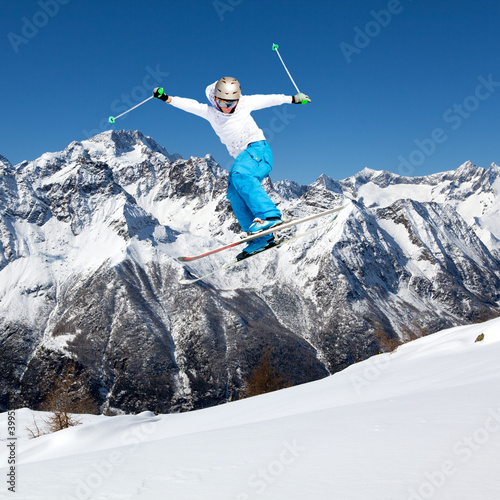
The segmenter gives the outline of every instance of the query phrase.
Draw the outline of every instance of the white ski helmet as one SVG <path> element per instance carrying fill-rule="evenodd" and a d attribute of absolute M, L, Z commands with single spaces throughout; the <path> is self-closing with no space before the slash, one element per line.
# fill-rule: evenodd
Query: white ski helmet
<path fill-rule="evenodd" d="M 231 77 L 223 77 L 217 82 L 215 90 L 215 97 L 226 100 L 237 100 L 241 98 L 241 88 L 239 82 L 235 78 Z"/>

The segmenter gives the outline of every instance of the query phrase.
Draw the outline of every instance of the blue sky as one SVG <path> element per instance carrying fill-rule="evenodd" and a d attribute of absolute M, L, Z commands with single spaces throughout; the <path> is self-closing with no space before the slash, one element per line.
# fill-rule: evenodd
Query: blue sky
<path fill-rule="evenodd" d="M 205 87 L 224 75 L 239 78 L 244 93 L 296 93 L 272 46 L 275 42 L 299 89 L 314 101 L 307 105 L 290 105 L 254 112 L 253 117 L 265 131 L 274 153 L 273 180 L 290 179 L 306 185 L 323 173 L 340 180 L 366 167 L 414 176 L 454 169 L 467 160 L 483 167 L 500 162 L 499 139 L 500 94 L 499 36 L 500 6 L 496 0 L 471 1 L 401 0 L 320 0 L 307 3 L 300 0 L 147 0 L 37 0 L 2 1 L 0 62 L 2 70 L 0 101 L 1 119 L 0 152 L 14 164 L 39 157 L 43 152 L 63 150 L 72 140 L 81 140 L 110 128 L 142 131 L 167 148 L 186 157 L 210 154 L 226 169 L 231 165 L 231 158 L 207 122 L 153 99 L 110 126 L 106 119 L 149 96 L 153 87 L 162 86 L 167 93 L 205 101 Z"/>

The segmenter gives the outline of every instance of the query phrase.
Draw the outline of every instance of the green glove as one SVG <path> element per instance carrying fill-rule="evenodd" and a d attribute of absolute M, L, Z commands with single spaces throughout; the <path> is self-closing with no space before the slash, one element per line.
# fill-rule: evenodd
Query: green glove
<path fill-rule="evenodd" d="M 297 104 L 301 104 L 301 103 L 305 104 L 306 102 L 309 103 L 311 102 L 311 99 L 306 95 L 302 93 L 298 93 L 297 95 L 293 96 L 292 97 L 292 103 Z"/>
<path fill-rule="evenodd" d="M 164 88 L 158 87 L 154 89 L 153 94 L 154 97 L 159 99 L 165 102 L 168 100 L 169 96 L 165 94 L 165 93 L 163 89 Z"/>

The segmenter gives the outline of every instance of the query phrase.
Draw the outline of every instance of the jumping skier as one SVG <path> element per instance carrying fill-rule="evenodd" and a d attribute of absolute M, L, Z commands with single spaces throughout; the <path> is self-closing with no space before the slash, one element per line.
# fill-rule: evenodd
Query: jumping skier
<path fill-rule="evenodd" d="M 243 231 L 253 233 L 271 228 L 282 222 L 280 211 L 266 193 L 261 184 L 262 180 L 270 174 L 272 167 L 272 152 L 262 130 L 257 125 L 249 113 L 253 111 L 286 103 L 299 104 L 304 101 L 311 102 L 309 97 L 301 93 L 294 96 L 287 96 L 282 94 L 242 96 L 239 82 L 233 77 L 224 77 L 206 88 L 206 95 L 211 105 L 202 104 L 193 99 L 165 95 L 162 88 L 154 89 L 153 96 L 178 108 L 201 117 L 207 120 L 235 160 L 229 172 L 227 197 L 231 204 L 234 213 Z M 237 258 L 242 259 L 273 245 L 274 241 L 273 233 L 250 241 Z"/>

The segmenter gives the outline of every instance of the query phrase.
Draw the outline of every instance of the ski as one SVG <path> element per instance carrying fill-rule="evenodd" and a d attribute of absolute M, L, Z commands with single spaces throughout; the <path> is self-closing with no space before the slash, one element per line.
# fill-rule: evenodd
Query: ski
<path fill-rule="evenodd" d="M 276 248 L 291 242 L 297 239 L 308 235 L 318 231 L 327 227 L 335 221 L 339 214 L 335 213 L 334 217 L 325 224 L 308 231 L 277 242 L 269 246 L 258 252 L 249 255 L 245 258 L 228 263 L 202 276 L 191 279 L 183 279 L 179 281 L 180 284 L 187 285 L 195 283 L 203 280 L 235 265 L 257 255 L 260 255 L 265 252 L 274 248 Z"/>
<path fill-rule="evenodd" d="M 248 242 L 254 239 L 270 234 L 287 229 L 294 226 L 317 218 L 338 212 L 346 207 L 348 205 L 342 205 L 342 206 L 327 210 L 301 219 L 289 221 L 276 225 L 269 229 L 252 234 L 237 241 L 195 256 L 181 256 L 176 258 L 182 262 L 191 262 L 205 257 L 240 245 Z"/>

